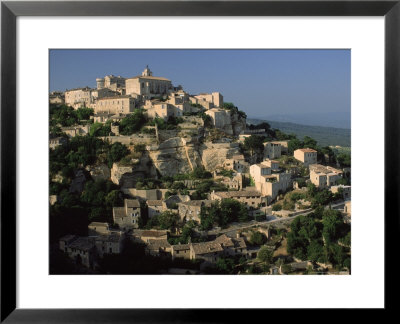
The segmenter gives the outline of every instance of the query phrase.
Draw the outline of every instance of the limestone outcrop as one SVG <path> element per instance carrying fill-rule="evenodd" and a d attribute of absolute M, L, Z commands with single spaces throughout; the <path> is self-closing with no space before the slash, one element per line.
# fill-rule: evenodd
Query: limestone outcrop
<path fill-rule="evenodd" d="M 208 142 L 203 145 L 200 150 L 201 154 L 201 158 L 205 169 L 209 171 L 213 171 L 218 168 L 222 168 L 225 160 L 230 158 L 235 155 L 239 155 L 240 153 L 239 147 L 238 143 L 212 143 Z"/>
<path fill-rule="evenodd" d="M 111 174 L 110 169 L 106 164 L 100 164 L 98 165 L 91 165 L 86 167 L 86 170 L 89 171 L 91 176 L 94 181 L 99 180 L 105 180 L 110 179 Z"/>
<path fill-rule="evenodd" d="M 147 147 L 150 159 L 152 160 L 154 165 L 162 176 L 171 176 L 180 173 L 186 173 L 191 172 L 194 168 L 202 166 L 201 157 L 195 144 L 189 143 L 184 139 L 179 137 L 174 137 L 163 142 L 159 145 L 149 146 Z"/>

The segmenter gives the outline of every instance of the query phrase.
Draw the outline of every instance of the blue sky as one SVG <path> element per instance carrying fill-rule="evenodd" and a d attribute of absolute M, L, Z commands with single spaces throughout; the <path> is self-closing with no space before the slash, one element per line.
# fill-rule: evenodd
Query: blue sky
<path fill-rule="evenodd" d="M 132 77 L 140 74 L 148 63 L 155 76 L 170 78 L 175 86 L 181 84 L 187 92 L 194 94 L 205 92 L 220 91 L 223 95 L 225 101 L 233 102 L 250 117 L 305 123 L 316 125 L 350 128 L 350 72 L 351 54 L 350 50 L 50 50 L 50 91 L 86 86 L 96 87 L 95 79 L 110 74 Z"/>

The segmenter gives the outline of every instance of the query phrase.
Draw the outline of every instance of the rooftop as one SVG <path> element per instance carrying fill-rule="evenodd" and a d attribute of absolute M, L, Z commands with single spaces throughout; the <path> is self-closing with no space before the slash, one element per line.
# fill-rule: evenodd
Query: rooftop
<path fill-rule="evenodd" d="M 88 251 L 94 247 L 94 245 L 92 241 L 87 237 L 78 237 L 77 239 L 72 242 L 69 246 L 71 248 L 80 250 L 84 251 Z"/>
<path fill-rule="evenodd" d="M 307 148 L 301 148 L 303 149 L 299 149 L 295 151 L 300 151 L 306 153 L 317 153 L 317 151 L 313 149 Z"/>
<path fill-rule="evenodd" d="M 125 199 L 124 201 L 125 207 L 130 208 L 139 208 L 140 206 L 139 200 L 135 199 Z"/>
<path fill-rule="evenodd" d="M 161 200 L 147 200 L 147 205 L 150 206 L 162 206 L 163 201 Z"/>
<path fill-rule="evenodd" d="M 205 254 L 217 252 L 222 252 L 223 250 L 222 245 L 213 241 L 212 241 L 210 242 L 198 243 L 192 244 L 192 248 L 193 248 L 195 254 Z"/>
<path fill-rule="evenodd" d="M 123 207 L 113 207 L 113 211 L 114 219 L 126 217 L 125 208 Z"/>
<path fill-rule="evenodd" d="M 261 196 L 261 193 L 257 191 L 253 190 L 240 190 L 242 191 L 238 191 L 220 192 L 214 192 L 214 194 L 222 198 L 226 198 L 243 197 L 250 197 L 254 196 L 259 197 Z"/>
<path fill-rule="evenodd" d="M 115 96 L 107 97 L 99 98 L 98 101 L 104 100 L 119 99 L 130 98 L 135 99 L 129 95 L 117 95 L 119 96 Z"/>
<path fill-rule="evenodd" d="M 188 206 L 200 206 L 204 205 L 208 206 L 211 205 L 212 201 L 210 200 L 190 200 L 192 201 L 188 201 L 179 203 L 180 204 Z"/>
<path fill-rule="evenodd" d="M 106 222 L 92 222 L 87 226 L 104 226 L 108 227 L 110 225 Z"/>
<path fill-rule="evenodd" d="M 339 174 L 344 173 L 340 170 L 329 166 L 326 166 L 318 164 L 312 164 L 310 165 L 309 166 L 309 170 L 318 173 L 327 174 L 336 173 L 334 174 Z"/>
<path fill-rule="evenodd" d="M 128 80 L 133 79 L 142 79 L 157 80 L 168 81 L 172 81 L 168 79 L 163 77 L 148 76 L 144 76 L 140 75 L 141 76 L 137 76 L 130 78 L 126 79 Z"/>
<path fill-rule="evenodd" d="M 147 246 L 148 249 L 154 249 L 165 248 L 172 247 L 166 239 L 158 240 L 152 240 L 150 239 Z"/>
<path fill-rule="evenodd" d="M 176 244 L 178 245 L 173 245 L 172 247 L 174 251 L 190 250 L 190 244 Z"/>

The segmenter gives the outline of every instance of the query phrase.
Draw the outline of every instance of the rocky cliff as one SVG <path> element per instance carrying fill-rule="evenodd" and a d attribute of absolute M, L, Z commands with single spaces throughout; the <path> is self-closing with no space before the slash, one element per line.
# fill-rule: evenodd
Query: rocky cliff
<path fill-rule="evenodd" d="M 162 176 L 171 176 L 180 173 L 186 173 L 190 172 L 197 167 L 202 166 L 202 161 L 196 144 L 179 137 L 175 137 L 167 140 L 158 145 L 149 146 L 147 147 L 150 159 L 151 159 L 154 165 Z"/>

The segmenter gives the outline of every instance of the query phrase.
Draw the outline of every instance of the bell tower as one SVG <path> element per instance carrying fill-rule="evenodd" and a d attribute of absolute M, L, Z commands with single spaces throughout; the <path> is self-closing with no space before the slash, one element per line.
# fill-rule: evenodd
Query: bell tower
<path fill-rule="evenodd" d="M 149 68 L 147 64 L 146 67 L 144 71 L 142 72 L 142 76 L 146 77 L 147 76 L 152 76 L 153 74 L 151 70 Z"/>

